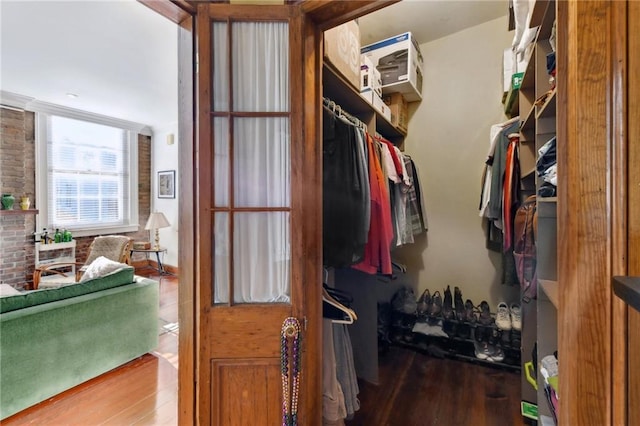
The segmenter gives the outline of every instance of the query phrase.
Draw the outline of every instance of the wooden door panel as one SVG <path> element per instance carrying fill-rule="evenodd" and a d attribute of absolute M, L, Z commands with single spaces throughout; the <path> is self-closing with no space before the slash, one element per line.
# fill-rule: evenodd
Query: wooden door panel
<path fill-rule="evenodd" d="M 211 337 L 210 344 L 211 358 L 236 358 L 277 357 L 280 353 L 280 336 L 279 331 L 282 325 L 283 320 L 291 314 L 291 305 L 270 305 L 258 306 L 252 305 L 250 306 L 236 306 L 232 308 L 220 307 L 213 310 L 212 318 L 217 330 Z M 254 320 L 259 317 L 259 321 Z"/>
<path fill-rule="evenodd" d="M 322 102 L 321 78 L 322 25 L 347 19 L 346 10 L 338 10 L 336 4 L 349 2 L 321 2 L 309 10 L 304 10 L 305 1 L 276 6 L 227 4 L 214 2 L 194 2 L 196 9 L 196 131 L 193 151 L 194 163 L 194 257 L 196 334 L 194 355 L 196 396 L 194 402 L 196 417 L 192 423 L 204 425 L 262 425 L 281 424 L 283 404 L 280 371 L 280 330 L 284 319 L 292 315 L 300 320 L 302 336 L 300 398 L 298 402 L 298 425 L 320 425 L 322 414 L 321 346 L 322 218 L 321 210 L 322 166 L 320 125 Z M 263 212 L 282 211 L 289 213 L 290 304 L 241 304 L 218 297 L 214 303 L 214 287 L 220 296 L 221 288 L 214 284 L 217 268 L 222 278 L 225 266 L 216 266 L 216 216 L 241 212 Z M 226 205 L 214 205 L 216 182 L 214 146 L 222 128 L 221 120 L 228 120 L 229 158 L 233 158 L 236 129 L 234 119 L 239 117 L 286 117 L 290 123 L 290 205 L 272 208 L 258 207 L 249 208 L 236 204 L 232 197 Z M 213 108 L 216 88 L 220 90 L 218 77 L 235 80 L 232 59 L 223 64 L 219 55 L 248 54 L 229 41 L 225 48 L 219 45 L 223 39 L 231 40 L 234 36 L 233 22 L 266 22 L 271 21 L 287 22 L 289 26 L 289 106 L 287 111 L 234 111 L 234 100 L 222 109 Z M 394 1 L 359 1 L 348 7 L 350 16 L 382 7 Z M 229 189 L 233 188 L 236 176 L 231 171 L 224 180 L 218 176 L 218 183 L 228 180 Z M 231 276 L 228 295 L 243 284 Z M 236 253 L 230 248 L 229 265 L 232 272 Z M 229 222 L 229 242 L 233 241 L 235 223 Z M 232 99 L 234 84 L 228 83 Z M 229 24 L 227 30 L 221 30 L 223 23 Z M 215 65 L 223 71 L 216 75 Z"/>
<path fill-rule="evenodd" d="M 281 396 L 278 404 L 273 404 L 274 397 L 281 394 L 281 387 L 280 364 L 279 358 L 263 359 L 249 359 L 240 360 L 212 360 L 211 364 L 212 402 L 212 418 L 216 420 L 214 424 L 229 426 L 260 425 L 277 425 L 281 420 Z"/>
<path fill-rule="evenodd" d="M 198 138 L 199 198 L 200 270 L 198 293 L 201 302 L 199 316 L 199 406 L 199 423 L 209 425 L 261 425 L 278 424 L 282 419 L 282 395 L 280 371 L 280 333 L 283 321 L 294 314 L 302 321 L 307 292 L 303 283 L 315 282 L 314 269 L 302 269 L 302 241 L 309 228 L 319 225 L 303 221 L 303 171 L 320 167 L 315 157 L 312 165 L 303 160 L 302 126 L 303 78 L 301 33 L 302 21 L 296 6 L 248 6 L 209 3 L 198 5 L 197 25 L 199 61 L 199 113 Z M 288 190 L 291 201 L 280 200 L 272 204 L 269 196 L 250 203 L 235 194 L 238 188 L 247 189 L 241 193 L 267 194 L 271 191 L 279 197 Z M 274 173 L 267 179 L 255 179 L 251 166 L 261 168 L 266 157 L 283 173 Z M 266 74 L 253 75 L 262 68 L 275 67 L 282 72 L 271 77 L 279 89 L 271 93 L 265 86 Z M 257 220 L 245 228 L 249 215 L 254 219 L 280 215 L 285 218 L 270 228 Z M 248 126 L 263 122 L 278 122 L 278 126 L 262 127 L 259 135 Z M 255 68 L 237 70 L 233 68 L 244 59 L 255 61 Z M 258 149 L 275 140 L 281 144 L 265 153 Z M 243 77 L 255 83 L 251 90 L 243 90 Z M 308 363 L 303 353 L 303 368 L 312 370 L 318 367 L 315 363 Z M 268 102 L 256 102 L 267 91 L 271 96 Z M 264 52 L 278 51 L 278 57 L 266 57 Z M 271 271 L 281 267 L 283 261 L 287 267 L 269 276 Z M 261 300 L 284 300 L 289 302 L 265 303 Z M 319 250 L 312 255 L 319 262 Z M 277 294 L 264 294 L 275 289 Z"/>

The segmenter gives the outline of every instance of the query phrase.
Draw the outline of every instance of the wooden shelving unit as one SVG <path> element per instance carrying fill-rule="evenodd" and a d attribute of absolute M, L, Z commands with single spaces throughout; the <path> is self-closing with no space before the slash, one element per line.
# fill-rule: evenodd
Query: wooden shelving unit
<path fill-rule="evenodd" d="M 547 70 L 547 55 L 553 51 L 549 40 L 556 14 L 556 0 L 536 0 L 532 12 L 531 27 L 540 27 L 530 57 L 519 95 L 520 110 L 523 118 L 520 129 L 521 141 L 527 141 L 520 144 L 520 167 L 523 173 L 528 173 L 533 163 L 534 169 L 538 156 L 538 150 L 552 138 L 556 136 L 557 97 Z M 538 361 L 557 350 L 557 311 L 559 307 L 559 284 L 557 280 L 557 197 L 543 197 L 537 196 L 537 232 L 536 249 L 537 299 L 522 300 L 523 317 L 522 348 L 522 361 L 531 360 L 534 344 L 536 344 Z M 523 375 L 522 394 L 523 401 L 537 404 L 539 415 L 552 417 L 544 391 L 544 379 L 538 374 L 538 390 L 536 392 Z M 536 194 L 544 181 L 534 172 L 533 189 Z M 537 102 L 547 94 L 543 104 Z M 530 179 L 530 175 L 523 174 L 522 179 Z"/>
<path fill-rule="evenodd" d="M 342 76 L 330 63 L 325 61 L 323 68 L 323 95 L 333 101 L 348 113 L 356 117 L 367 125 L 369 132 L 373 133 L 377 132 L 398 146 L 401 146 L 407 133 L 401 129 L 396 127 L 363 98 Z"/>
<path fill-rule="evenodd" d="M 547 297 L 556 309 L 559 307 L 559 301 L 558 282 L 550 280 L 538 280 L 540 288 L 543 290 Z"/>
<path fill-rule="evenodd" d="M 556 113 L 556 90 L 554 89 L 553 91 L 546 100 L 546 101 L 538 110 L 536 114 L 536 119 L 545 118 L 551 118 L 551 117 L 555 119 Z"/>
<path fill-rule="evenodd" d="M 54 243 L 48 244 L 43 244 L 39 242 L 35 242 L 35 267 L 37 268 L 43 266 L 60 263 L 61 264 L 68 264 L 68 266 L 61 266 L 57 268 L 67 268 L 71 269 L 71 275 L 75 275 L 76 267 L 76 240 L 72 240 L 71 242 Z M 57 257 L 41 259 L 41 253 L 55 251 L 58 253 Z M 40 280 L 44 281 L 57 278 L 58 276 L 54 274 L 50 276 L 42 276 Z"/>

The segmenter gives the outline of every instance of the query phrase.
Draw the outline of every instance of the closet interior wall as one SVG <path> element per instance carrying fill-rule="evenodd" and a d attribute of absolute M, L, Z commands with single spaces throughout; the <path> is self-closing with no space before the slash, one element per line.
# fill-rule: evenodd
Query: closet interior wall
<path fill-rule="evenodd" d="M 420 45 L 425 62 L 424 73 L 423 102 L 409 105 L 409 126 L 404 148 L 416 162 L 429 221 L 429 232 L 418 239 L 414 245 L 400 248 L 394 254 L 394 258 L 407 266 L 409 279 L 419 295 L 426 288 L 442 291 L 448 285 L 461 287 L 465 299 L 469 298 L 478 304 L 485 299 L 492 307 L 492 312 L 500 301 L 518 301 L 519 287 L 501 285 L 502 263 L 500 254 L 486 249 L 485 224 L 478 213 L 483 163 L 489 149 L 489 127 L 506 120 L 500 101 L 502 94 L 502 51 L 511 45 L 514 33 L 508 31 L 507 15 L 436 40 Z"/>

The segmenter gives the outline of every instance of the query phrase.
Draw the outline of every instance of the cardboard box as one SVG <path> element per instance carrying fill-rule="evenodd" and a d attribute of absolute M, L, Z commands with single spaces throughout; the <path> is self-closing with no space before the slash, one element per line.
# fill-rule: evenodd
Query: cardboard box
<path fill-rule="evenodd" d="M 389 106 L 385 104 L 381 97 L 376 93 L 372 90 L 367 90 L 360 93 L 363 98 L 367 100 L 374 108 L 377 111 L 390 122 L 391 120 L 391 112 Z"/>
<path fill-rule="evenodd" d="M 360 89 L 360 77 L 361 73 L 360 66 L 360 31 L 357 21 L 351 21 L 331 29 L 324 32 L 324 56 L 353 86 L 358 92 Z"/>
<path fill-rule="evenodd" d="M 422 100 L 423 64 L 423 58 L 418 44 L 409 31 L 363 47 L 360 52 L 369 58 L 380 72 L 382 81 L 383 94 L 399 92 L 403 94 L 408 102 Z"/>
<path fill-rule="evenodd" d="M 360 91 L 372 90 L 382 97 L 382 86 L 381 77 L 379 72 L 368 57 L 361 55 L 361 80 Z"/>
<path fill-rule="evenodd" d="M 407 131 L 408 123 L 408 104 L 401 93 L 394 93 L 383 96 L 383 100 L 389 107 L 391 115 L 390 123 L 401 130 Z"/>

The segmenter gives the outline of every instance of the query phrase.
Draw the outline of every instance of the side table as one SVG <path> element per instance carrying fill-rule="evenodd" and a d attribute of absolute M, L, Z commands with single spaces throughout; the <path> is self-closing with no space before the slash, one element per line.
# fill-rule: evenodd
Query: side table
<path fill-rule="evenodd" d="M 136 249 L 134 248 L 130 249 L 130 255 L 132 258 L 134 253 L 145 253 L 146 258 L 148 261 L 150 253 L 155 253 L 157 260 L 157 270 L 161 275 L 165 275 L 165 274 L 169 275 L 170 273 L 165 270 L 161 260 L 160 254 L 163 253 L 163 254 L 167 252 L 167 248 L 160 247 L 156 249 L 155 248 L 147 249 Z"/>

